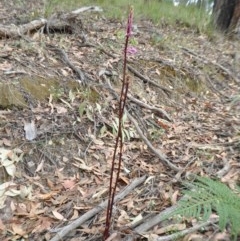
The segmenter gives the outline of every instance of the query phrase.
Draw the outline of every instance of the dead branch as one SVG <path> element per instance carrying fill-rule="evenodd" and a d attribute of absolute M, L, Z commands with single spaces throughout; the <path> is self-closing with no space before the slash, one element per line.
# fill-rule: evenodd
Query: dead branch
<path fill-rule="evenodd" d="M 36 31 L 42 27 L 47 23 L 47 20 L 45 19 L 39 19 L 41 20 L 36 20 L 32 21 L 29 23 L 17 26 L 17 25 L 10 24 L 12 25 L 4 25 L 0 24 L 0 38 L 14 38 L 21 37 L 29 32 Z"/>
<path fill-rule="evenodd" d="M 155 239 L 153 237 L 152 241 L 169 241 L 178 239 L 186 235 L 194 232 L 207 226 L 214 224 L 218 222 L 218 218 L 214 218 L 216 219 L 211 219 L 205 222 L 201 223 L 200 222 L 196 224 L 192 227 L 181 231 L 173 234 L 161 237 L 159 237 Z"/>
<path fill-rule="evenodd" d="M 70 13 L 77 14 L 87 11 L 94 12 L 101 12 L 104 10 L 98 6 L 89 6 L 87 7 L 83 7 L 75 10 Z"/>
<path fill-rule="evenodd" d="M 83 7 L 68 13 L 64 13 L 62 12 L 56 13 L 51 16 L 50 16 L 49 20 L 44 19 L 34 20 L 26 24 L 20 25 L 19 26 L 11 24 L 12 25 L 4 25 L 0 24 L 0 38 L 13 38 L 22 37 L 28 33 L 31 32 L 35 32 L 41 28 L 46 26 L 46 31 L 47 33 L 51 32 L 52 33 L 56 32 L 71 33 L 69 34 L 76 33 L 80 33 L 82 29 L 82 23 L 80 17 L 82 12 L 90 11 L 101 12 L 102 10 L 100 7 L 96 6 L 91 6 L 87 7 Z"/>
<path fill-rule="evenodd" d="M 145 82 L 150 84 L 156 87 L 161 89 L 166 92 L 168 93 L 166 94 L 171 94 L 172 92 L 172 90 L 166 87 L 160 85 L 151 80 L 147 77 L 146 77 L 136 70 L 136 69 L 129 65 L 127 65 L 127 66 L 129 70 L 130 71 L 139 78 Z"/>
<path fill-rule="evenodd" d="M 137 122 L 131 115 L 129 112 L 126 112 L 128 117 L 132 123 L 135 127 L 139 135 L 151 151 L 163 162 L 169 167 L 173 170 L 178 172 L 181 171 L 181 168 L 178 167 L 173 164 L 167 159 L 165 155 L 158 150 L 154 148 L 154 147 L 150 141 L 146 138 L 139 126 Z"/>
<path fill-rule="evenodd" d="M 74 221 L 70 224 L 62 228 L 50 241 L 58 241 L 63 239 L 67 234 L 75 229 L 91 218 L 98 213 L 107 207 L 108 200 L 105 200 L 104 202 L 94 208 L 83 215 L 79 218 Z M 144 176 L 137 179 L 136 179 L 130 184 L 120 193 L 115 197 L 114 202 L 115 203 L 122 199 L 126 196 L 133 190 L 138 186 L 144 182 L 146 178 L 146 176 Z"/>
<path fill-rule="evenodd" d="M 152 217 L 152 216 L 146 218 L 142 218 L 144 219 L 142 224 L 134 228 L 133 232 L 135 232 L 140 235 L 141 235 L 145 233 L 152 228 L 157 225 L 161 222 L 165 220 L 166 220 L 166 218 L 170 216 L 177 208 L 176 204 L 175 206 L 170 207 L 166 209 L 158 214 Z M 127 241 L 131 241 L 136 240 L 132 237 L 130 236 L 125 240 Z M 131 229 L 131 226 L 130 227 Z"/>
<path fill-rule="evenodd" d="M 177 205 L 170 207 L 163 211 L 153 217 L 147 218 L 144 221 L 144 223 L 135 228 L 133 231 L 141 235 L 142 235 L 163 221 L 168 217 L 177 209 Z M 168 241 L 177 239 L 177 238 L 185 236 L 185 235 L 193 232 L 199 230 L 199 229 L 218 222 L 219 218 L 212 218 L 205 222 L 200 222 L 196 224 L 192 227 L 176 233 L 171 235 L 168 235 L 163 237 L 159 237 L 151 239 L 151 240 L 156 241 Z M 126 241 L 133 241 L 132 237 L 128 237 Z"/>
<path fill-rule="evenodd" d="M 73 64 L 69 59 L 65 51 L 64 50 L 54 46 L 48 45 L 48 47 L 49 49 L 54 51 L 59 54 L 62 59 L 62 61 L 68 65 L 77 75 L 80 80 L 86 85 L 87 83 L 85 75 L 79 68 L 74 65 Z"/>
<path fill-rule="evenodd" d="M 160 114 L 160 116 L 164 119 L 168 120 L 168 121 L 172 122 L 172 120 L 170 116 L 163 110 L 154 106 L 149 105 L 145 103 L 144 103 L 141 101 L 128 94 L 128 99 L 129 99 L 133 102 L 139 105 L 140 106 L 141 106 L 154 112 Z"/>

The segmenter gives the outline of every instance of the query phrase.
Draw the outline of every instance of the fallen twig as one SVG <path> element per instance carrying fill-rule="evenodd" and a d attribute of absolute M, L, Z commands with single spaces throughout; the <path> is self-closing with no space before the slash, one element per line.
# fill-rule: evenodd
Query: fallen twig
<path fill-rule="evenodd" d="M 202 223 L 198 223 L 196 224 L 192 227 L 178 232 L 173 234 L 161 237 L 159 237 L 155 239 L 153 237 L 152 241 L 169 241 L 178 239 L 186 235 L 194 232 L 200 229 L 215 223 L 218 222 L 218 218 L 214 218 L 216 219 L 211 219 L 207 221 Z"/>
<path fill-rule="evenodd" d="M 102 12 L 103 10 L 101 7 L 97 6 L 89 6 L 85 7 L 82 7 L 71 12 L 71 13 L 76 14 L 78 14 L 86 11 L 95 12 Z"/>
<path fill-rule="evenodd" d="M 63 62 L 65 62 L 78 76 L 81 81 L 86 85 L 87 83 L 85 75 L 79 68 L 72 64 L 72 63 L 69 59 L 65 51 L 55 46 L 48 45 L 48 47 L 49 49 L 54 51 L 58 53 L 62 58 Z"/>
<path fill-rule="evenodd" d="M 144 82 L 149 83 L 154 86 L 159 88 L 166 92 L 168 93 L 166 94 L 171 94 L 172 92 L 172 90 L 166 87 L 160 85 L 151 80 L 147 77 L 144 76 L 136 70 L 136 69 L 129 65 L 127 65 L 128 69 L 135 75 L 139 78 L 143 80 Z"/>
<path fill-rule="evenodd" d="M 67 235 L 67 234 L 75 229 L 91 218 L 98 213 L 107 207 L 108 201 L 109 200 L 107 200 L 102 203 L 86 213 L 79 218 L 74 221 L 70 224 L 64 227 L 59 231 L 57 233 L 50 241 L 56 241 L 63 240 L 61 239 Z M 144 182 L 146 178 L 146 175 L 135 180 L 130 184 L 120 193 L 115 197 L 114 202 L 115 203 L 122 199 L 126 196 L 133 190 L 138 186 Z"/>
<path fill-rule="evenodd" d="M 142 224 L 136 227 L 133 231 L 139 234 L 140 235 L 142 235 L 149 230 L 160 223 L 160 222 L 164 221 L 168 217 L 177 209 L 177 205 L 170 207 L 166 209 L 158 214 L 154 216 L 149 218 L 147 217 Z M 132 241 L 133 239 L 132 237 L 128 237 L 127 240 L 128 241 Z"/>
<path fill-rule="evenodd" d="M 171 122 L 172 122 L 172 120 L 170 116 L 163 110 L 154 106 L 152 106 L 142 102 L 142 101 L 139 100 L 130 95 L 126 96 L 133 102 L 139 105 L 156 113 L 159 113 L 162 117 L 163 118 Z"/>
<path fill-rule="evenodd" d="M 164 154 L 161 153 L 161 152 L 154 148 L 154 147 L 151 143 L 143 133 L 138 125 L 137 121 L 133 118 L 129 112 L 127 112 L 127 116 L 135 127 L 139 135 L 151 151 L 163 162 L 169 167 L 173 170 L 178 172 L 181 171 L 181 168 L 178 167 L 173 164 L 166 158 Z"/>
<path fill-rule="evenodd" d="M 133 231 L 139 234 L 140 235 L 142 235 L 152 228 L 168 218 L 177 208 L 176 204 L 175 206 L 170 207 L 163 211 L 153 217 L 147 218 L 144 221 L 144 223 L 136 227 Z M 199 229 L 218 222 L 220 220 L 217 218 L 212 218 L 207 221 L 202 223 L 198 223 L 192 227 L 176 233 L 162 237 L 159 237 L 155 238 L 151 237 L 153 241 L 167 241 L 174 240 L 185 235 L 193 232 Z M 128 237 L 125 241 L 132 241 L 133 239 L 132 237 Z"/>

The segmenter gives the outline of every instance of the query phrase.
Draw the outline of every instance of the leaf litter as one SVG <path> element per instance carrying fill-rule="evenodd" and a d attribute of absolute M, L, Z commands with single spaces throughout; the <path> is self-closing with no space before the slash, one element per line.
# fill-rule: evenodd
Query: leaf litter
<path fill-rule="evenodd" d="M 45 79 L 55 79 L 60 84 L 51 89 L 48 98 L 41 101 L 34 99 L 34 93 L 22 89 L 29 108 L 0 111 L 1 194 L 0 227 L 2 240 L 50 240 L 55 231 L 92 209 L 107 198 L 110 169 L 116 134 L 117 102 L 106 82 L 118 93 L 122 74 L 122 51 L 124 40 L 118 31 L 124 31 L 125 23 L 115 22 L 87 12 L 82 18 L 89 45 L 80 42 L 78 36 L 65 34 L 35 35 L 30 43 L 23 39 L 2 39 L 0 44 L 5 47 L 2 53 L 12 56 L 0 62 L 1 82 L 13 82 L 21 79 L 21 74 L 5 74 L 6 69 L 14 68 L 23 70 L 31 80 L 33 75 Z M 190 173 L 219 177 L 232 188 L 239 182 L 239 165 L 240 127 L 239 98 L 240 89 L 233 79 L 221 66 L 227 68 L 231 73 L 235 73 L 234 66 L 229 65 L 233 60 L 230 52 L 240 47 L 239 43 L 221 38 L 210 40 L 205 34 L 197 34 L 186 27 L 156 26 L 145 20 L 139 20 L 138 25 L 142 27 L 134 37 L 134 46 L 130 47 L 129 74 L 131 79 L 130 95 L 150 106 L 164 110 L 172 118 L 167 120 L 153 110 L 145 108 L 129 100 L 128 109 L 137 121 L 140 128 L 155 148 L 163 153 L 174 164 L 185 170 L 177 173 L 164 164 L 148 147 L 127 117 L 124 126 L 125 140 L 123 161 L 118 188 L 118 192 L 138 177 L 148 174 L 147 181 L 118 203 L 114 212 L 115 225 L 111 240 L 121 240 L 120 232 L 135 235 L 127 226 L 143 222 L 146 216 L 157 213 L 174 204 L 181 194 L 180 180 L 186 180 Z M 66 237 L 64 240 L 74 240 L 77 236 L 82 240 L 98 240 L 104 226 L 105 210 L 102 210 Z M 92 81 L 86 88 L 82 86 L 74 70 L 63 62 L 57 53 L 44 47 L 48 44 L 58 46 L 59 42 L 73 64 L 83 71 Z M 170 229 L 184 230 L 185 226 L 168 223 L 163 226 L 159 225 L 149 232 L 146 237 L 168 233 Z M 153 42 L 147 29 L 160 34 L 164 41 Z M 192 234 L 203 239 L 209 236 L 209 231 Z M 228 235 L 215 232 L 217 237 Z M 14 21 L 10 13 L 8 21 Z"/>

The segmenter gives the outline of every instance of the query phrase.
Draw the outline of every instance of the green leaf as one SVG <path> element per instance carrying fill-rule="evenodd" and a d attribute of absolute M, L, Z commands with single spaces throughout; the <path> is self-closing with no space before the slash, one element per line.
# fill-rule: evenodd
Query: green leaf
<path fill-rule="evenodd" d="M 187 189 L 184 191 L 185 197 L 180 200 L 177 205 L 177 209 L 168 216 L 170 217 L 175 216 L 179 214 L 186 217 L 193 217 L 199 219 L 207 220 L 213 212 L 217 213 L 219 217 L 219 226 L 221 230 L 224 230 L 229 223 L 231 230 L 231 235 L 233 236 L 233 240 L 237 240 L 237 237 L 240 233 L 240 200 L 239 196 L 230 189 L 225 185 L 219 181 L 215 181 L 209 178 L 197 177 L 193 183 L 184 183 Z"/>

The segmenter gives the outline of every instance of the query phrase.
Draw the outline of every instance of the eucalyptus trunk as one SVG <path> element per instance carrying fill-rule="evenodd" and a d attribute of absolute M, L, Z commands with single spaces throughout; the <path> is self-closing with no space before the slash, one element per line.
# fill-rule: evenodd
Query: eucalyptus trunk
<path fill-rule="evenodd" d="M 239 23 L 240 15 L 240 0 L 214 0 L 213 13 L 213 21 L 216 28 L 224 32 L 231 30 L 233 30 L 238 27 Z"/>

